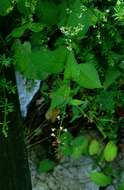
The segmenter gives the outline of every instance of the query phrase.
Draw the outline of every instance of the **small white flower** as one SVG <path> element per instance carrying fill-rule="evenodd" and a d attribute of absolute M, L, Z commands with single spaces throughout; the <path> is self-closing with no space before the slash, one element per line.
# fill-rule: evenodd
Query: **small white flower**
<path fill-rule="evenodd" d="M 50 136 L 55 137 L 55 134 L 53 133 L 50 134 L 52 135 Z"/>
<path fill-rule="evenodd" d="M 87 12 L 87 7 L 83 5 L 80 6 L 81 11 L 85 12 L 86 10 Z"/>
<path fill-rule="evenodd" d="M 56 129 L 54 128 L 50 129 L 54 132 Z"/>
<path fill-rule="evenodd" d="M 60 126 L 60 130 L 63 130 L 63 128 L 64 127 Z"/>
<path fill-rule="evenodd" d="M 65 129 L 62 130 L 65 132 L 69 131 L 65 128 Z"/>
<path fill-rule="evenodd" d="M 108 9 L 106 9 L 106 13 L 109 13 L 111 11 Z"/>
<path fill-rule="evenodd" d="M 66 12 L 67 14 L 71 14 L 72 12 L 72 10 L 68 8 L 66 8 Z"/>
<path fill-rule="evenodd" d="M 70 51 L 72 51 L 72 47 L 71 46 L 67 46 L 67 49 Z"/>
<path fill-rule="evenodd" d="M 59 114 L 57 117 L 58 121 L 59 120 L 61 119 Z"/>

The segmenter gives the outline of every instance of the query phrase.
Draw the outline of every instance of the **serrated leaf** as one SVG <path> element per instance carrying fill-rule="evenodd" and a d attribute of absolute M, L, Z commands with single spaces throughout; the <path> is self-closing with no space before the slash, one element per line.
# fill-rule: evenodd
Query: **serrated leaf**
<path fill-rule="evenodd" d="M 120 73 L 117 68 L 113 67 L 109 67 L 107 71 L 105 76 L 105 80 L 103 85 L 105 89 L 106 89 L 117 80 L 120 75 Z"/>
<path fill-rule="evenodd" d="M 66 85 L 62 85 L 61 87 L 51 94 L 52 101 L 51 104 L 51 109 L 53 109 L 57 107 L 62 106 L 68 103 L 70 98 L 70 86 Z"/>
<path fill-rule="evenodd" d="M 96 88 L 100 88 L 102 87 L 99 77 L 98 73 L 94 65 L 92 64 L 86 63 L 82 64 L 78 64 L 76 60 L 73 52 L 70 52 L 67 56 L 67 62 L 64 74 L 64 76 L 67 81 L 68 78 L 68 80 L 70 79 L 74 81 L 80 86 L 86 88 L 92 89 Z"/>
<path fill-rule="evenodd" d="M 64 47 L 60 47 L 56 49 L 53 51 L 47 49 L 35 50 L 35 51 L 31 49 L 31 44 L 28 42 L 23 43 L 25 44 L 21 44 L 19 41 L 18 43 L 14 45 L 15 53 L 14 55 L 16 67 L 27 77 L 33 79 L 43 79 L 47 78 L 50 74 L 57 74 L 61 72 L 64 68 L 65 61 L 66 57 L 66 50 Z"/>
<path fill-rule="evenodd" d="M 47 172 L 51 170 L 55 167 L 55 162 L 52 161 L 48 159 L 46 159 L 44 160 L 39 163 L 39 167 L 38 168 L 39 172 Z"/>
<path fill-rule="evenodd" d="M 104 151 L 104 156 L 105 160 L 109 162 L 114 160 L 116 158 L 117 154 L 117 148 L 116 144 L 112 141 L 108 142 L 108 143 L 105 148 Z"/>
<path fill-rule="evenodd" d="M 98 185 L 103 187 L 111 184 L 112 182 L 112 181 L 111 177 L 108 176 L 101 172 L 94 172 L 90 174 L 90 176 L 91 180 L 97 184 Z"/>
<path fill-rule="evenodd" d="M 90 155 L 94 155 L 98 153 L 100 144 L 99 143 L 96 139 L 94 139 L 90 142 L 89 149 L 89 153 Z"/>

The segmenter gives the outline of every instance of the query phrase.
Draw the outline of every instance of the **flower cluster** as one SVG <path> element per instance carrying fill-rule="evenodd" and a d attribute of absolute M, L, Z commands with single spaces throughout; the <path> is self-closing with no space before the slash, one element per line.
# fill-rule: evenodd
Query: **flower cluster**
<path fill-rule="evenodd" d="M 70 36 L 73 37 L 79 34 L 80 31 L 81 33 L 82 29 L 83 31 L 84 25 L 80 23 L 79 22 L 77 26 L 64 26 L 60 27 L 61 32 L 66 36 Z"/>
<path fill-rule="evenodd" d="M 67 128 L 66 128 L 60 124 L 59 128 L 51 128 L 51 137 L 56 137 L 58 140 L 58 138 L 62 131 L 63 132 L 67 132 L 68 131 Z M 57 116 L 58 122 L 62 123 L 60 121 L 61 119 L 60 115 Z"/>
<path fill-rule="evenodd" d="M 72 51 L 72 40 L 70 38 L 66 38 L 68 39 L 65 39 L 65 42 L 68 50 L 71 51 Z"/>
<path fill-rule="evenodd" d="M 67 14 L 71 14 L 72 12 L 73 11 L 69 8 L 66 8 L 66 12 Z"/>

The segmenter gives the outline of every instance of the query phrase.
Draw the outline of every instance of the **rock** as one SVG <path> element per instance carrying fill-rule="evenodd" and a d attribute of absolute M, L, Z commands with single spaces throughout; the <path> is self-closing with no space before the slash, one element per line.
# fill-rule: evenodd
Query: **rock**
<path fill-rule="evenodd" d="M 33 81 L 33 83 L 30 82 L 32 81 L 29 81 L 27 82 L 31 84 L 27 84 L 26 85 L 27 81 L 19 72 L 16 72 L 16 79 L 18 92 L 19 96 L 20 106 L 22 117 L 26 117 L 27 113 L 27 108 L 32 99 L 38 90 L 39 90 L 41 82 L 42 81 L 38 80 Z M 27 88 L 27 86 L 30 86 L 30 89 Z"/>
<path fill-rule="evenodd" d="M 106 190 L 115 190 L 114 186 L 110 185 L 112 186 L 107 187 Z"/>
<path fill-rule="evenodd" d="M 32 176 L 32 180 L 33 190 L 99 190 L 99 186 L 98 186 L 92 182 L 91 181 L 88 174 L 92 171 L 94 163 L 92 159 L 84 157 L 82 157 L 82 158 L 78 160 L 74 160 L 70 158 L 67 158 L 63 161 L 57 166 L 55 167 L 53 172 L 47 173 L 38 173 L 36 170 L 34 173 L 34 168 L 36 169 L 34 162 L 31 162 L 30 164 Z M 35 173 L 35 178 L 34 176 Z"/>

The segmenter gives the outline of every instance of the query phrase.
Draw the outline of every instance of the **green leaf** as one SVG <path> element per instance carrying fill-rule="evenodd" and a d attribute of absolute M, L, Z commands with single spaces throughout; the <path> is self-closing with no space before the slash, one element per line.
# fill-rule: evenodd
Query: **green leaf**
<path fill-rule="evenodd" d="M 48 159 L 44 159 L 46 160 L 41 161 L 38 168 L 39 172 L 47 172 L 51 170 L 55 167 L 55 162 L 52 161 Z"/>
<path fill-rule="evenodd" d="M 111 177 L 108 176 L 101 172 L 94 172 L 90 174 L 90 176 L 91 180 L 97 184 L 98 185 L 103 187 L 111 184 L 112 182 L 112 181 Z"/>
<path fill-rule="evenodd" d="M 14 56 L 16 68 L 21 72 L 25 74 L 24 75 L 28 77 L 28 74 L 30 79 L 31 72 L 30 74 L 31 71 L 29 66 L 27 65 L 30 65 L 31 59 L 31 44 L 29 42 L 25 42 L 23 45 L 19 42 L 21 41 L 17 41 L 14 45 L 14 51 L 15 49 Z"/>
<path fill-rule="evenodd" d="M 21 37 L 24 33 L 27 28 L 27 24 L 26 24 L 22 26 L 14 29 L 11 33 L 11 36 L 17 38 Z"/>
<path fill-rule="evenodd" d="M 94 139 L 90 142 L 89 149 L 89 153 L 90 155 L 94 155 L 98 153 L 99 149 L 99 145 L 100 145 L 98 141 L 95 139 Z"/>
<path fill-rule="evenodd" d="M 25 15 L 29 15 L 31 12 L 31 5 L 30 7 L 31 3 L 31 2 L 27 0 L 28 1 L 22 0 L 18 0 L 17 3 L 17 7 L 20 13 Z M 28 5 L 27 6 L 27 4 L 28 4 Z"/>
<path fill-rule="evenodd" d="M 4 16 L 8 14 L 11 10 L 12 6 L 11 0 L 0 0 L 0 15 Z"/>
<path fill-rule="evenodd" d="M 31 49 L 31 44 L 28 42 L 23 43 L 25 44 L 21 44 L 19 40 L 16 45 L 15 43 L 14 45 L 15 55 L 14 53 L 15 62 L 17 69 L 21 72 L 27 77 L 33 79 L 45 79 L 51 74 L 57 74 L 63 71 L 66 57 L 66 50 L 64 47 L 60 47 L 52 51 L 47 49 L 35 50 L 35 51 Z"/>
<path fill-rule="evenodd" d="M 71 134 L 72 133 L 67 132 L 65 133 L 64 133 L 59 137 L 59 141 L 60 141 L 58 149 L 59 153 L 65 156 L 67 156 L 71 155 L 72 151 L 71 143 L 72 143 L 73 138 Z"/>
<path fill-rule="evenodd" d="M 67 60 L 65 69 L 64 74 L 64 79 L 66 80 L 70 80 L 74 78 L 75 72 L 79 73 L 78 72 L 80 71 L 75 69 L 77 69 L 77 61 L 76 60 L 73 52 L 68 52 L 67 56 Z"/>
<path fill-rule="evenodd" d="M 34 32 L 39 32 L 43 30 L 44 26 L 40 23 L 32 23 L 29 25 L 29 29 Z"/>
<path fill-rule="evenodd" d="M 92 64 L 86 63 L 82 64 L 78 64 L 76 60 L 73 52 L 70 52 L 67 56 L 67 62 L 64 74 L 64 78 L 67 80 L 72 80 L 76 82 L 79 86 L 86 88 L 92 89 L 97 88 L 101 88 L 102 86 L 100 82 L 99 76 L 97 71 L 94 65 Z"/>
<path fill-rule="evenodd" d="M 71 99 L 69 102 L 70 105 L 74 106 L 78 106 L 84 103 L 85 102 L 77 99 Z"/>
<path fill-rule="evenodd" d="M 36 66 L 37 73 L 40 77 L 41 72 L 43 71 L 50 74 L 57 74 L 63 71 L 66 57 L 66 52 L 67 52 L 65 48 L 64 47 L 60 47 L 52 51 L 47 49 L 45 50 L 41 50 L 32 52 L 32 63 L 36 63 L 34 65 L 35 68 Z"/>
<path fill-rule="evenodd" d="M 80 158 L 82 154 L 86 154 L 88 149 L 88 142 L 89 142 L 87 137 L 83 136 L 79 136 L 75 138 L 72 142 L 72 157 L 76 159 Z"/>
<path fill-rule="evenodd" d="M 100 88 L 102 87 L 100 81 L 98 73 L 94 65 L 92 64 L 84 63 L 86 64 L 79 64 L 77 67 L 77 68 L 79 71 L 78 70 L 77 74 L 75 70 L 74 80 L 82 87 L 92 89 L 96 88 Z"/>
<path fill-rule="evenodd" d="M 109 67 L 107 71 L 105 76 L 105 80 L 103 85 L 106 90 L 111 84 L 113 84 L 116 80 L 116 78 L 117 80 L 120 75 L 120 72 L 116 69 L 118 68 L 113 67 Z"/>
<path fill-rule="evenodd" d="M 57 6 L 53 1 L 49 0 L 51 1 L 45 0 L 41 0 L 43 1 L 38 1 L 37 7 L 36 9 L 36 13 L 41 22 L 48 25 L 53 25 L 57 24 L 58 21 L 59 11 Z"/>
<path fill-rule="evenodd" d="M 93 11 L 92 11 L 88 8 L 82 4 L 80 0 L 76 0 L 72 2 L 71 1 L 70 5 L 66 4 L 63 5 L 66 6 L 65 11 L 64 11 L 62 16 L 63 16 L 60 22 L 59 23 L 60 30 L 67 36 L 69 37 L 73 37 L 77 36 L 83 38 L 91 25 L 95 24 L 97 20 L 97 18 Z"/>
<path fill-rule="evenodd" d="M 52 101 L 51 104 L 51 109 L 53 109 L 57 107 L 65 105 L 69 102 L 70 98 L 70 86 L 69 86 L 65 84 L 61 86 L 61 87 L 51 94 Z"/>
<path fill-rule="evenodd" d="M 43 29 L 43 25 L 40 24 L 42 23 L 27 23 L 19 27 L 14 29 L 11 33 L 11 36 L 15 38 L 17 38 L 21 37 L 24 33 L 26 29 L 29 29 L 34 32 L 39 32 Z"/>
<path fill-rule="evenodd" d="M 104 156 L 105 160 L 109 162 L 114 160 L 116 158 L 117 154 L 117 146 L 116 145 L 113 141 L 109 141 L 104 150 Z"/>

